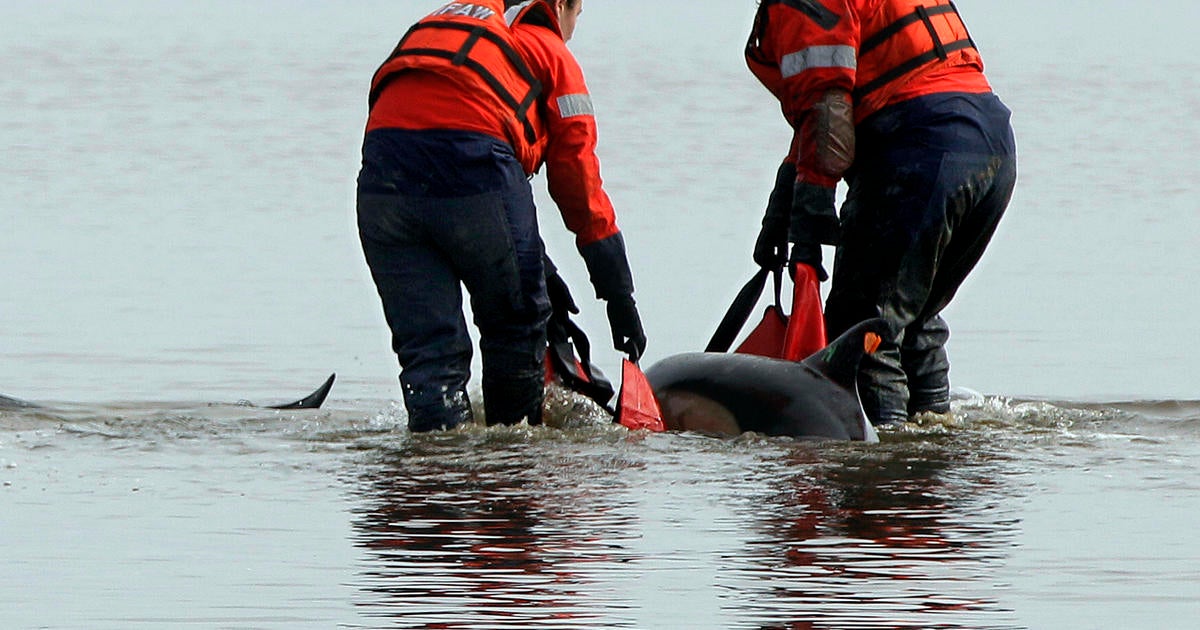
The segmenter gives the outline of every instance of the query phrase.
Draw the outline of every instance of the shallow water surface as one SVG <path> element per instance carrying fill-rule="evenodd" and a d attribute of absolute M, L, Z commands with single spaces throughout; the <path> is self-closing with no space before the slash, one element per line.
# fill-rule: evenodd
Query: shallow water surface
<path fill-rule="evenodd" d="M 980 397 L 956 402 L 957 423 L 886 430 L 878 445 L 798 442 L 782 438 L 630 434 L 581 401 L 557 394 L 550 427 L 474 428 L 437 435 L 408 435 L 396 407 L 287 412 L 223 405 L 171 409 L 143 405 L 4 411 L 0 416 L 8 576 L 0 582 L 0 600 L 11 627 L 333 627 L 994 628 L 1105 627 L 1110 621 L 1180 623 L 1196 611 L 1196 556 L 1183 532 L 1200 503 L 1194 442 L 1200 429 L 1200 405 L 1071 406 Z M 1097 491 L 1120 501 L 1096 501 Z"/>

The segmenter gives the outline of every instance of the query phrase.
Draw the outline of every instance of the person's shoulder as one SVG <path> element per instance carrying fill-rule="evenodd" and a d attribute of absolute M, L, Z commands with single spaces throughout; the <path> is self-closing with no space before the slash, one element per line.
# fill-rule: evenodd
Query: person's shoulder
<path fill-rule="evenodd" d="M 573 72 L 578 72 L 578 63 L 559 34 L 548 28 L 536 24 L 520 23 L 513 27 L 516 43 L 522 54 L 531 65 L 543 68 L 545 72 L 557 75 L 569 69 Z"/>
<path fill-rule="evenodd" d="M 566 44 L 560 35 L 547 25 L 543 25 L 536 22 L 521 22 L 512 26 L 512 30 L 519 42 L 549 50 L 566 50 Z"/>

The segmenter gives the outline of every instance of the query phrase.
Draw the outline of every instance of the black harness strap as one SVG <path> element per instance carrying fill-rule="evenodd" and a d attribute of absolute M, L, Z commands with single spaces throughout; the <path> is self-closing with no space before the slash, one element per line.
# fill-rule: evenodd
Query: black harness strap
<path fill-rule="evenodd" d="M 860 45 L 859 52 L 860 57 L 865 55 L 888 39 L 901 31 L 908 26 L 922 19 L 931 28 L 929 17 L 937 15 L 957 12 L 953 4 L 928 7 L 919 7 L 913 12 L 898 19 L 866 40 Z"/>
<path fill-rule="evenodd" d="M 917 6 L 915 11 L 923 22 L 934 46 L 934 51 L 941 60 L 945 61 L 948 57 L 947 53 L 941 40 L 930 18 L 928 10 L 922 6 Z"/>
<path fill-rule="evenodd" d="M 438 21 L 417 23 L 409 32 L 429 28 L 438 28 L 456 30 L 474 34 L 479 30 L 479 35 L 473 40 L 469 39 L 471 47 L 480 38 L 486 39 L 498 47 L 525 81 L 535 83 L 536 79 L 520 54 L 501 37 L 494 32 L 483 27 L 466 24 L 460 22 Z M 469 52 L 470 47 L 463 43 Z"/>
<path fill-rule="evenodd" d="M 862 43 L 859 52 L 860 58 L 905 28 L 919 21 L 924 23 L 933 43 L 933 49 L 899 64 L 866 84 L 853 89 L 853 97 L 856 101 L 889 83 L 922 66 L 935 60 L 947 60 L 952 52 L 975 47 L 974 43 L 970 36 L 947 43 L 942 42 L 930 18 L 937 15 L 958 13 L 953 3 L 931 7 L 916 7 L 913 12 L 893 22 Z"/>
<path fill-rule="evenodd" d="M 472 28 L 468 36 L 452 60 L 452 64 L 456 66 L 462 66 L 467 59 L 468 54 L 474 46 L 483 35 L 486 30 L 485 26 L 477 26 Z"/>
<path fill-rule="evenodd" d="M 825 30 L 830 30 L 840 22 L 840 17 L 816 0 L 767 0 L 762 3 L 766 5 L 781 3 L 787 6 L 802 12 L 810 18 L 819 26 Z"/>
<path fill-rule="evenodd" d="M 952 8 L 954 13 L 959 16 L 959 21 L 963 29 L 966 34 L 966 39 L 970 41 L 973 48 L 977 48 L 973 40 L 970 35 L 969 30 L 966 25 L 965 21 L 963 21 L 956 7 L 956 6 L 952 0 L 948 0 L 948 5 Z"/>
<path fill-rule="evenodd" d="M 514 110 L 516 118 L 522 123 L 527 143 L 536 143 L 537 135 L 526 115 L 541 93 L 542 86 L 519 53 L 500 36 L 483 26 L 475 26 L 458 22 L 443 21 L 417 22 L 403 37 L 393 53 L 383 65 L 399 57 L 414 56 L 433 57 L 449 60 L 453 65 L 467 67 L 479 75 L 498 97 Z M 529 92 L 520 101 L 483 65 L 468 56 L 480 39 L 486 39 L 498 48 L 521 77 L 530 87 Z M 404 49 L 404 44 L 415 31 L 434 28 L 467 32 L 468 36 L 456 52 L 429 48 Z M 368 102 L 373 105 L 384 88 L 394 78 L 394 74 L 381 80 L 371 92 Z"/>
<path fill-rule="evenodd" d="M 857 100 L 893 81 L 907 73 L 939 58 L 939 51 L 930 51 L 917 57 L 912 58 L 864 85 L 854 89 L 853 98 Z M 974 47 L 973 42 L 969 39 L 957 40 L 943 46 L 944 55 L 957 51 Z"/>

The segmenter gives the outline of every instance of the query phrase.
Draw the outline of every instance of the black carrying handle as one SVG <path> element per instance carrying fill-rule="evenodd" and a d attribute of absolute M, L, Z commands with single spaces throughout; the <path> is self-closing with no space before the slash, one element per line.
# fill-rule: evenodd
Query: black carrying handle
<path fill-rule="evenodd" d="M 590 361 L 590 343 L 584 331 L 564 314 L 564 317 L 552 319 L 548 324 L 547 331 L 548 351 L 554 372 L 566 387 L 592 399 L 612 412 L 609 402 L 615 394 L 615 390 L 610 381 Z M 577 369 L 582 370 L 582 374 L 578 373 Z"/>
<path fill-rule="evenodd" d="M 746 283 L 736 296 L 706 347 L 705 352 L 725 352 L 729 349 L 757 304 L 765 285 L 767 274 L 773 274 L 775 305 L 782 312 L 781 298 L 782 284 L 782 268 L 770 269 L 763 267 Z"/>

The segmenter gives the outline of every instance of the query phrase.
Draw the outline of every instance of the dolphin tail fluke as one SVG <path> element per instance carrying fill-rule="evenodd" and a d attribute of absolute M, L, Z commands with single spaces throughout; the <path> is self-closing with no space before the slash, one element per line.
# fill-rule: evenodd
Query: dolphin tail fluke
<path fill-rule="evenodd" d="M 861 322 L 848 330 L 825 347 L 804 359 L 803 364 L 823 374 L 835 382 L 848 389 L 854 390 L 860 362 L 863 356 L 874 352 L 878 348 L 882 335 L 888 331 L 888 324 L 880 317 Z"/>
<path fill-rule="evenodd" d="M 304 398 L 288 404 L 271 406 L 268 408 L 285 410 L 300 409 L 319 409 L 328 395 L 335 381 L 336 374 L 331 374 L 323 384 L 316 390 Z"/>

